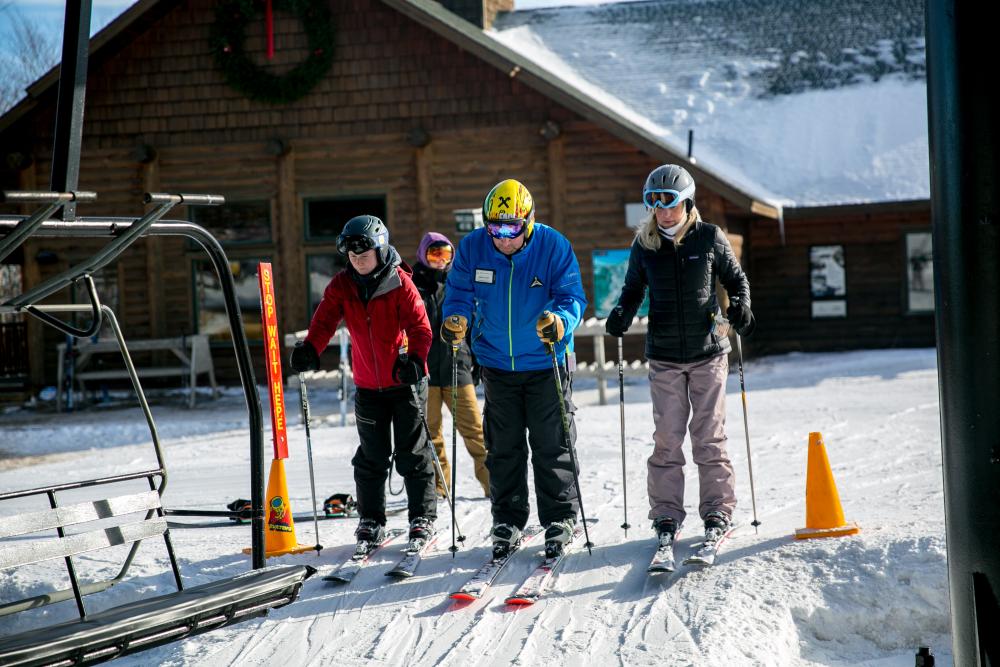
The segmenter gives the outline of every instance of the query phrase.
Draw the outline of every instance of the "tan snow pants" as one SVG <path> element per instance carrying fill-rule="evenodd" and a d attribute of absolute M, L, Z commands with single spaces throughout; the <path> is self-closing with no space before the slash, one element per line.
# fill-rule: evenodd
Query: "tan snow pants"
<path fill-rule="evenodd" d="M 473 384 L 458 386 L 457 419 L 457 428 L 474 463 L 474 473 L 481 486 L 485 496 L 489 498 L 489 474 L 485 464 L 486 458 L 482 420 Z M 442 429 L 442 404 L 447 405 L 450 412 L 452 405 L 452 387 L 430 386 L 427 403 L 427 418 L 433 444 L 439 458 L 449 489 L 451 485 L 451 472 Z M 438 495 L 444 495 L 441 480 L 437 480 Z"/>
<path fill-rule="evenodd" d="M 685 478 L 683 468 L 685 460 L 681 445 L 689 428 L 693 459 L 698 467 L 700 494 L 699 513 L 702 518 L 711 510 L 720 510 L 731 516 L 736 505 L 733 467 L 726 452 L 725 415 L 725 394 L 728 371 L 728 356 L 721 354 L 702 361 L 681 364 L 651 360 L 649 375 L 654 421 L 654 450 L 647 463 L 647 486 L 650 504 L 649 519 L 670 516 L 680 523 L 686 516 L 684 505 Z"/>

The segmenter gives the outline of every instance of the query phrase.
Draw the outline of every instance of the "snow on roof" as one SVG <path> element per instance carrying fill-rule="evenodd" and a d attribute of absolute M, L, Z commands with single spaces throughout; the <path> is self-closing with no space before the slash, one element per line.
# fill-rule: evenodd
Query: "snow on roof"
<path fill-rule="evenodd" d="M 818 0 L 649 0 L 638 2 L 516 11 L 500 15 L 488 35 L 631 117 L 639 117 L 671 146 L 685 145 L 688 129 L 694 130 L 694 157 L 709 162 L 720 175 L 754 190 L 771 193 L 786 206 L 812 206 L 920 199 L 929 198 L 929 175 L 922 1 L 918 0 L 847 0 L 834 4 Z"/>

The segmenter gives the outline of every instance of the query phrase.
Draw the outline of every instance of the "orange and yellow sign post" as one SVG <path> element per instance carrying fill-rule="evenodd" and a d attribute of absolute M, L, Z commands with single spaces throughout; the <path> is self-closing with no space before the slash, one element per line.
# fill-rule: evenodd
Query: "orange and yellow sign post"
<path fill-rule="evenodd" d="M 289 500 L 283 459 L 288 458 L 288 446 L 281 366 L 281 349 L 279 343 L 273 277 L 271 264 L 261 262 L 258 267 L 268 384 L 268 392 L 270 400 L 274 453 L 265 497 L 267 505 L 266 512 L 265 553 L 267 557 L 311 551 L 314 547 L 298 544 L 295 535 L 293 514 Z"/>

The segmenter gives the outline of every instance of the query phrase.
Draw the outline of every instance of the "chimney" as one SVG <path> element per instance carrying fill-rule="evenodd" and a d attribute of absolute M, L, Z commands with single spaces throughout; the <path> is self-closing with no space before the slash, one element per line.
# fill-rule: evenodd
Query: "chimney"
<path fill-rule="evenodd" d="M 498 13 L 502 11 L 514 11 L 514 0 L 438 0 L 445 8 L 481 29 L 489 29 Z"/>

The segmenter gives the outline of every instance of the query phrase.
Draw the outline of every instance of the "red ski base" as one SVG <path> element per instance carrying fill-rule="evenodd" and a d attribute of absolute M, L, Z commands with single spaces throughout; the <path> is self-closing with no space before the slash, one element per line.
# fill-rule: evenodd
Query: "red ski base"
<path fill-rule="evenodd" d="M 535 600 L 527 598 L 523 598 L 513 597 L 506 600 L 507 604 L 519 606 L 525 606 L 534 604 Z"/>
<path fill-rule="evenodd" d="M 466 601 L 474 601 L 478 599 L 476 596 L 471 595 L 467 593 L 457 592 L 450 595 L 451 599 Z"/>

